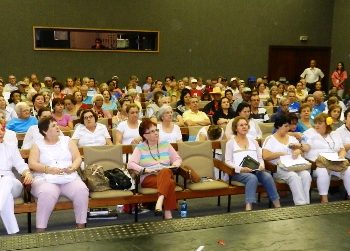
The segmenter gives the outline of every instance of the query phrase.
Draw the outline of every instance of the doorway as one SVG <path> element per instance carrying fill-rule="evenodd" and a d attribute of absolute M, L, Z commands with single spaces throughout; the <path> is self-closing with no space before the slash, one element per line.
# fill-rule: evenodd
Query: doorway
<path fill-rule="evenodd" d="M 330 65 L 331 47 L 321 47 L 299 46 L 269 46 L 269 50 L 268 73 L 269 79 L 277 80 L 281 77 L 285 77 L 290 83 L 295 84 L 300 80 L 300 75 L 305 68 L 309 67 L 310 61 L 311 59 L 315 59 L 317 63 L 317 67 L 321 69 L 325 76 L 322 81 L 322 84 L 324 91 L 328 92 L 330 84 L 330 72 L 329 74 Z"/>

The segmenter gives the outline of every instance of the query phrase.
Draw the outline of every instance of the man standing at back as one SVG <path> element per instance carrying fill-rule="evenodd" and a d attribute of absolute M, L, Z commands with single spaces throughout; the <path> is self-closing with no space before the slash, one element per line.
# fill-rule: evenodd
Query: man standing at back
<path fill-rule="evenodd" d="M 314 93 L 315 89 L 315 85 L 317 81 L 321 81 L 323 79 L 324 75 L 322 71 L 318 68 L 316 66 L 316 60 L 312 59 L 310 62 L 310 67 L 305 69 L 301 75 L 300 76 L 301 78 L 306 80 L 307 89 L 308 87 L 309 89 L 309 93 Z"/>

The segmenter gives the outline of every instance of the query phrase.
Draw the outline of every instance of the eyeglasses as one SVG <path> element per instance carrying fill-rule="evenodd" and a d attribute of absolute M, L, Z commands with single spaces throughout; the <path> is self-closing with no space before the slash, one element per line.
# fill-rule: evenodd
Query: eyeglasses
<path fill-rule="evenodd" d="M 148 131 L 150 132 L 146 132 L 143 134 L 153 134 L 157 132 L 158 134 L 159 130 L 160 129 L 156 129 L 152 130 Z"/>
<path fill-rule="evenodd" d="M 84 116 L 84 118 L 85 120 L 90 119 L 94 117 L 93 115 L 88 115 L 90 116 Z"/>

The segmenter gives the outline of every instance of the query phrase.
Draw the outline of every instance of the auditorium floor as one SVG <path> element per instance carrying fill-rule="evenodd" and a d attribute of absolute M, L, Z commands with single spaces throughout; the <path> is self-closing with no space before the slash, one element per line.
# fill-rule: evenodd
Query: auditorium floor
<path fill-rule="evenodd" d="M 89 221 L 88 228 L 81 230 L 73 230 L 73 213 L 70 211 L 54 213 L 50 221 L 49 232 L 41 234 L 25 234 L 23 227 L 25 223 L 22 215 L 18 216 L 23 234 L 12 236 L 2 235 L 0 250 L 87 250 L 196 250 L 201 247 L 205 250 L 350 250 L 350 201 L 335 201 L 340 194 L 337 193 L 331 196 L 332 203 L 325 205 L 317 203 L 318 198 L 317 193 L 313 192 L 312 205 L 295 207 L 288 204 L 289 195 L 281 198 L 283 209 L 267 209 L 267 199 L 263 198 L 261 203 L 256 206 L 253 212 L 242 212 L 243 197 L 235 197 L 232 206 L 233 213 L 226 213 L 226 202 L 223 197 L 221 208 L 215 205 L 216 199 L 189 200 L 189 218 L 181 219 L 176 215 L 176 219 L 168 221 L 155 220 L 151 212 L 140 215 L 140 223 L 132 224 L 133 215 L 120 214 L 117 220 L 107 220 Z"/>

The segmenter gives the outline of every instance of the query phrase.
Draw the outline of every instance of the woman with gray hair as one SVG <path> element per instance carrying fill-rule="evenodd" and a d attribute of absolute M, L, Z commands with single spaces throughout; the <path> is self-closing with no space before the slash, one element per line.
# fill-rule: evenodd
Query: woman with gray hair
<path fill-rule="evenodd" d="M 181 131 L 179 126 L 173 122 L 173 112 L 172 108 L 168 105 L 164 105 L 159 109 L 158 114 L 158 120 L 161 122 L 156 126 L 159 130 L 159 140 L 162 141 L 166 141 L 170 143 L 174 143 L 181 142 L 182 140 L 182 136 Z"/>
<path fill-rule="evenodd" d="M 26 133 L 30 126 L 38 124 L 38 120 L 33 116 L 30 115 L 30 107 L 24 102 L 20 102 L 16 104 L 15 108 L 18 118 L 14 118 L 7 122 L 6 128 L 11 130 L 17 133 Z"/>
<path fill-rule="evenodd" d="M 112 118 L 112 113 L 108 110 L 103 110 L 102 107 L 104 102 L 104 98 L 102 94 L 95 94 L 92 99 L 92 102 L 93 106 L 92 111 L 95 112 L 98 116 L 98 118 Z"/>

